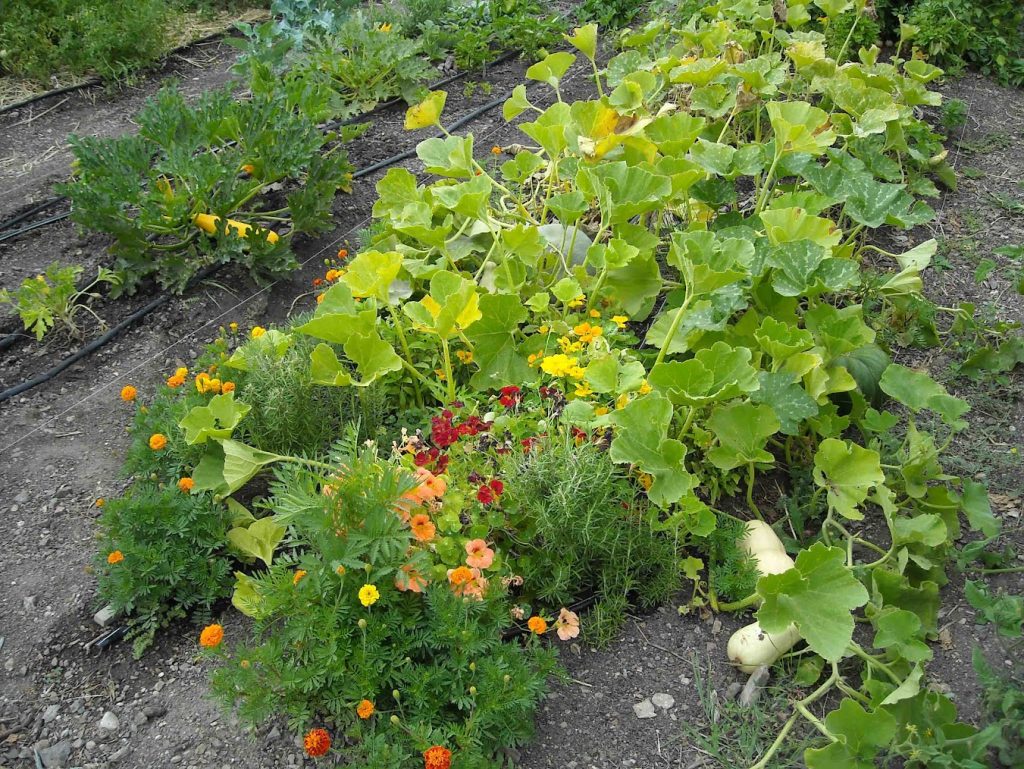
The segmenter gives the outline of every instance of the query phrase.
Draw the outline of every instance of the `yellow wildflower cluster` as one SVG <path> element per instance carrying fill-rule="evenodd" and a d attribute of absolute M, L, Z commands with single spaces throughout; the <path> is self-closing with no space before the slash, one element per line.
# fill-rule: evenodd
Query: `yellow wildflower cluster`
<path fill-rule="evenodd" d="M 558 339 L 559 345 L 563 353 L 569 354 L 582 351 L 583 341 L 572 341 L 567 336 L 563 336 Z"/>
<path fill-rule="evenodd" d="M 577 358 L 568 356 L 564 354 L 556 354 L 544 358 L 541 363 L 541 367 L 544 372 L 552 376 L 559 377 L 571 377 L 575 379 L 581 379 L 585 373 L 583 368 L 580 366 Z"/>
<path fill-rule="evenodd" d="M 466 350 L 456 350 L 456 356 L 460 362 L 466 365 L 470 364 L 473 360 L 473 352 Z"/>

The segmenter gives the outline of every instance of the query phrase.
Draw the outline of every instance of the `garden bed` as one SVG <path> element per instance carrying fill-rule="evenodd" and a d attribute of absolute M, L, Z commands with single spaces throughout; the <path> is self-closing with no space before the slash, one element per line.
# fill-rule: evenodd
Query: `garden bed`
<path fill-rule="evenodd" d="M 129 441 L 122 430 L 132 415 L 117 393 L 126 381 L 153 391 L 176 366 L 189 365 L 222 326 L 234 321 L 245 327 L 285 320 L 294 308 L 314 309 L 311 281 L 323 274 L 323 260 L 356 239 L 367 220 L 381 172 L 358 181 L 352 194 L 336 198 L 334 232 L 295 243 L 303 269 L 263 291 L 233 267 L 167 305 L 109 346 L 52 382 L 0 406 L 0 487 L 6 490 L 9 530 L 0 575 L 7 588 L 0 599 L 3 634 L 0 680 L 4 695 L 0 765 L 32 766 L 31 747 L 70 745 L 73 765 L 262 767 L 310 764 L 281 721 L 268 722 L 253 738 L 207 698 L 207 662 L 196 659 L 196 628 L 184 622 L 171 625 L 141 662 L 132 660 L 128 643 L 100 652 L 84 647 L 101 632 L 90 620 L 95 606 L 94 578 L 87 573 L 94 549 L 96 498 L 114 497 L 125 485 L 117 475 Z M 517 756 L 529 769 L 608 766 L 664 767 L 731 766 L 756 759 L 779 727 L 769 710 L 764 726 L 741 731 L 730 707 L 716 728 L 710 722 L 707 698 L 713 689 L 723 701 L 729 683 L 742 680 L 724 662 L 725 640 L 743 621 L 739 616 L 676 612 L 688 596 L 628 622 L 622 638 L 599 652 L 582 643 L 562 647 L 570 678 L 540 707 L 537 738 Z M 999 196 L 1022 197 L 1016 183 L 1024 174 L 1024 96 L 969 75 L 942 90 L 968 103 L 967 123 L 949 149 L 961 176 L 959 191 L 943 193 L 931 231 L 904 231 L 881 247 L 898 252 L 929 237 L 941 237 L 947 263 L 926 273 L 925 292 L 943 306 L 969 300 L 1008 321 L 1024 320 L 1024 298 L 1012 288 L 1017 261 L 994 250 L 1024 243 L 1024 216 L 998 204 Z M 1020 369 L 975 383 L 949 382 L 950 391 L 974 403 L 971 428 L 957 437 L 952 452 L 960 473 L 989 482 L 1006 541 L 1024 547 L 1021 519 L 1024 383 Z M 963 597 L 963 578 L 957 574 L 944 591 L 940 638 L 927 677 L 954 697 L 965 722 L 984 723 L 981 691 L 970 666 L 975 643 L 990 653 L 992 664 L 1010 669 L 1011 663 L 992 625 L 974 625 L 975 612 Z M 136 99 L 114 100 L 97 106 L 84 103 L 51 112 L 5 133 L 22 169 L 60 145 L 67 126 L 120 134 Z M 79 238 L 68 221 L 1 246 L 0 286 L 12 286 L 59 255 L 72 256 L 92 270 L 102 261 L 102 237 Z M 401 109 L 375 117 L 374 129 L 348 147 L 357 169 L 404 150 L 422 137 L 403 132 Z M 54 154 L 16 177 L 0 197 L 0 220 L 48 194 L 49 184 L 66 174 L 68 155 Z M 75 346 L 57 341 L 35 354 L 24 344 L 0 360 L 0 384 L 8 385 L 42 372 Z M 510 62 L 487 73 L 494 92 L 466 97 L 453 87 L 445 114 L 459 116 L 521 83 L 525 65 Z M 518 141 L 497 110 L 462 130 L 474 132 L 481 164 L 492 146 Z M 187 88 L 195 94 L 223 81 L 228 52 L 219 49 L 207 68 L 182 70 Z M 687 722 L 711 735 L 734 728 L 752 741 L 723 756 L 683 731 Z M 943 377 L 953 357 L 896 347 L 894 360 Z M 579 62 L 562 90 L 565 100 L 592 98 L 592 85 Z M 116 323 L 148 297 L 98 306 L 107 323 Z M 228 635 L 244 633 L 249 622 L 229 610 L 222 614 Z M 1021 593 L 1020 574 L 994 576 L 993 584 Z M 651 717 L 640 718 L 634 708 L 655 696 L 659 696 Z M 99 727 L 106 710 L 119 716 L 115 730 Z M 996 264 L 976 281 L 984 258 Z M 415 158 L 403 165 L 418 174 L 423 167 Z M 699 677 L 710 662 L 713 670 L 708 684 Z M 768 694 L 763 703 L 786 707 Z"/>

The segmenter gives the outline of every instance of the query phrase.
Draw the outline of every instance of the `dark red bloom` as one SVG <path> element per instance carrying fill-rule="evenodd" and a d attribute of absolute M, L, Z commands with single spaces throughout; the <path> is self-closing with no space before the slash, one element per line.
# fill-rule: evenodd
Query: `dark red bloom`
<path fill-rule="evenodd" d="M 498 479 L 492 479 L 488 485 L 496 495 L 501 495 L 504 490 L 504 485 L 502 481 Z"/>
<path fill-rule="evenodd" d="M 483 485 L 479 487 L 476 495 L 479 502 L 485 505 L 493 503 L 495 501 L 496 497 L 492 489 L 487 485 Z"/>
<path fill-rule="evenodd" d="M 499 402 L 508 409 L 512 409 L 518 405 L 521 399 L 521 389 L 517 386 L 512 385 L 501 388 L 500 393 Z"/>
<path fill-rule="evenodd" d="M 479 473 L 474 470 L 470 472 L 467 479 L 469 483 L 475 484 L 479 484 L 483 482 L 484 478 Z"/>

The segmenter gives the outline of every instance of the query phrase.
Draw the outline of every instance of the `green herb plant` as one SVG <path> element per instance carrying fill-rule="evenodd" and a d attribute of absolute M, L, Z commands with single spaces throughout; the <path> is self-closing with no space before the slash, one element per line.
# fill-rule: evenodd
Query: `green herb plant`
<path fill-rule="evenodd" d="M 80 289 L 77 283 L 84 269 L 77 265 L 63 265 L 56 262 L 50 264 L 44 273 L 32 278 L 25 279 L 16 291 L 0 290 L 0 304 L 8 304 L 20 317 L 26 329 L 35 333 L 37 341 L 41 341 L 52 329 L 57 328 L 80 340 L 84 336 L 76 317 L 83 312 L 89 313 L 102 328 L 104 323 L 89 306 L 89 302 L 101 296 L 95 289 L 104 284 L 114 287 L 118 286 L 121 278 L 115 273 L 100 267 L 95 280 Z"/>

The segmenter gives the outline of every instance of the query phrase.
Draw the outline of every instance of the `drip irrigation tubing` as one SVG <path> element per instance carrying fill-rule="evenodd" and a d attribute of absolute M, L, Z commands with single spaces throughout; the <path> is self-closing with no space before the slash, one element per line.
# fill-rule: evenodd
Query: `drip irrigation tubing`
<path fill-rule="evenodd" d="M 24 220 L 60 202 L 66 201 L 66 197 L 62 196 L 49 199 L 41 202 L 24 211 L 20 214 L 4 222 L 0 223 L 0 231 L 6 230 Z"/>
<path fill-rule="evenodd" d="M 0 392 L 0 404 L 54 378 L 71 366 L 102 347 L 147 315 L 170 301 L 173 295 L 169 293 L 163 293 L 141 308 L 137 310 L 94 340 L 63 360 L 51 369 L 29 380 Z M 353 179 L 360 178 L 415 156 L 417 151 L 413 148 L 374 164 L 356 171 L 353 175 Z M 448 131 L 456 130 L 461 127 L 502 104 L 507 100 L 508 96 L 495 99 L 471 111 L 449 125 Z M 214 265 L 203 270 L 190 281 L 189 287 L 210 277 L 225 265 Z M 21 338 L 24 334 L 11 334 L 0 341 L 0 350 L 6 349 L 15 343 L 9 339 Z"/>

